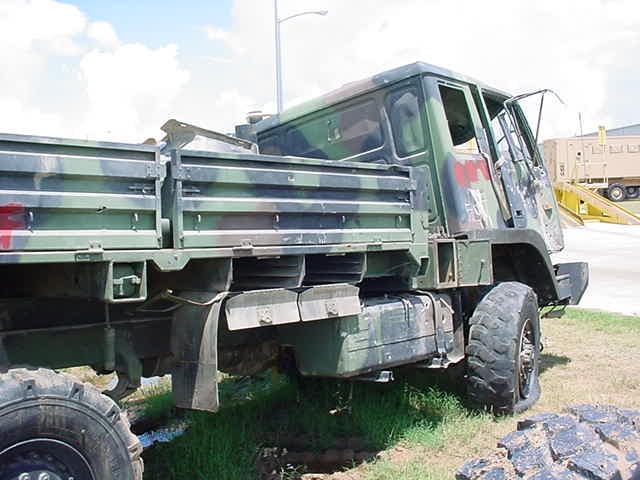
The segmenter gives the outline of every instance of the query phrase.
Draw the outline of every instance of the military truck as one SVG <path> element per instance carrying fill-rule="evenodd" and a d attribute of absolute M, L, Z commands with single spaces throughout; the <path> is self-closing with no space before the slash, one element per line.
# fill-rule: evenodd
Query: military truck
<path fill-rule="evenodd" d="M 558 212 L 549 178 L 521 108 L 513 97 L 460 74 L 417 62 L 352 84 L 256 124 L 255 133 L 260 154 L 236 139 L 244 151 L 218 152 L 189 149 L 189 128 L 171 128 L 165 146 L 97 142 L 1 134 L 0 139 L 0 366 L 0 477 L 74 479 L 141 479 L 141 447 L 115 401 L 139 387 L 141 377 L 170 374 L 177 407 L 215 411 L 218 407 L 217 372 L 247 376 L 287 362 L 301 375 L 383 381 L 392 379 L 394 367 L 411 366 L 445 370 L 464 363 L 469 401 L 498 413 L 518 412 L 531 406 L 539 397 L 540 308 L 560 308 L 579 300 L 587 284 L 586 263 L 553 265 L 549 254 L 564 247 Z M 104 393 L 61 372 L 61 368 L 89 365 L 99 374 L 117 372 L 118 384 Z"/>

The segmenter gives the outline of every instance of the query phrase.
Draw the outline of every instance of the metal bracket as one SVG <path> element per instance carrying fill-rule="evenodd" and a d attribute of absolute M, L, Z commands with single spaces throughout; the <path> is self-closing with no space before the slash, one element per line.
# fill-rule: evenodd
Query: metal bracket
<path fill-rule="evenodd" d="M 241 245 L 233 247 L 232 246 L 232 250 L 234 253 L 241 254 L 249 254 L 253 251 L 254 247 L 250 239 L 244 239 L 246 240 L 242 240 Z"/>
<path fill-rule="evenodd" d="M 95 261 L 99 261 L 103 260 L 104 250 L 101 245 L 100 241 L 89 241 L 89 248 L 86 250 L 75 251 L 75 258 L 77 262 L 85 261 L 90 262 Z"/>
<path fill-rule="evenodd" d="M 393 372 L 389 370 L 382 370 L 354 377 L 353 380 L 377 383 L 388 383 L 394 380 Z"/>
<path fill-rule="evenodd" d="M 166 168 L 164 166 L 159 164 L 154 163 L 152 164 L 148 164 L 146 168 L 146 178 L 160 179 L 164 177 L 164 171 L 162 171 Z"/>

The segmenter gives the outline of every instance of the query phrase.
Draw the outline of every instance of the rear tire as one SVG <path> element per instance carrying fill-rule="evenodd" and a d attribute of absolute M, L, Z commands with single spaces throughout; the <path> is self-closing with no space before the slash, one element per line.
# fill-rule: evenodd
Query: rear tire
<path fill-rule="evenodd" d="M 515 282 L 506 282 L 497 285 L 479 302 L 470 320 L 469 339 L 466 350 L 467 356 L 467 393 L 472 402 L 497 414 L 517 413 L 528 409 L 539 399 L 540 391 L 538 376 L 540 333 L 537 297 L 531 288 L 523 284 Z"/>
<path fill-rule="evenodd" d="M 626 189 L 624 185 L 620 184 L 611 184 L 607 190 L 607 196 L 611 201 L 618 202 L 625 200 L 627 196 Z"/>
<path fill-rule="evenodd" d="M 629 199 L 635 199 L 639 197 L 640 195 L 640 187 L 636 186 L 628 186 L 630 187 L 626 187 L 626 197 Z"/>
<path fill-rule="evenodd" d="M 82 480 L 141 480 L 143 469 L 140 441 L 130 432 L 128 421 L 114 402 L 90 385 L 81 383 L 69 376 L 44 369 L 32 370 L 16 369 L 0 376 L 0 478 L 5 479 L 21 478 L 26 473 L 32 478 L 58 478 Z"/>

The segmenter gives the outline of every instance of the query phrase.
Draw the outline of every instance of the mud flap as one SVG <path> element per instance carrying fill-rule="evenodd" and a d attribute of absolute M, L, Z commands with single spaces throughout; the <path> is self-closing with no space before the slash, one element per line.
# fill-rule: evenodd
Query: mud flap
<path fill-rule="evenodd" d="M 176 359 L 172 372 L 172 388 L 175 405 L 180 408 L 200 410 L 215 412 L 219 407 L 217 379 L 217 338 L 219 318 L 223 300 L 219 300 L 209 305 L 185 305 L 175 312 L 172 327 L 172 350 Z M 205 303 L 215 296 L 215 292 L 193 292 L 188 295 L 193 301 Z"/>
<path fill-rule="evenodd" d="M 558 294 L 559 300 L 568 300 L 568 305 L 577 305 L 581 299 L 588 285 L 589 275 L 588 264 L 584 262 L 575 262 L 571 263 L 562 263 L 555 265 L 556 271 L 556 278 L 558 285 Z"/>

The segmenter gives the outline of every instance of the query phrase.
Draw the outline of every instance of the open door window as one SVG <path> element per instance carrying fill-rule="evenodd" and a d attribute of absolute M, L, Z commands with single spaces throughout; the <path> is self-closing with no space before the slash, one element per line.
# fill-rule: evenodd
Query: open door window
<path fill-rule="evenodd" d="M 545 240 L 549 251 L 557 251 L 562 249 L 563 245 L 559 215 L 552 185 L 524 113 L 517 101 L 518 97 L 507 98 L 495 96 L 486 91 L 483 96 L 490 118 L 493 141 L 499 156 L 496 166 L 505 185 L 513 214 L 514 227 L 537 229 Z"/>
<path fill-rule="evenodd" d="M 442 150 L 441 165 L 447 187 L 447 218 L 449 231 L 453 234 L 482 229 L 501 228 L 505 221 L 503 210 L 494 188 L 495 180 L 488 148 L 487 137 L 469 86 L 462 83 L 426 76 L 424 82 L 428 97 L 434 100 L 431 104 L 434 121 L 440 125 L 442 134 L 438 138 Z"/>

